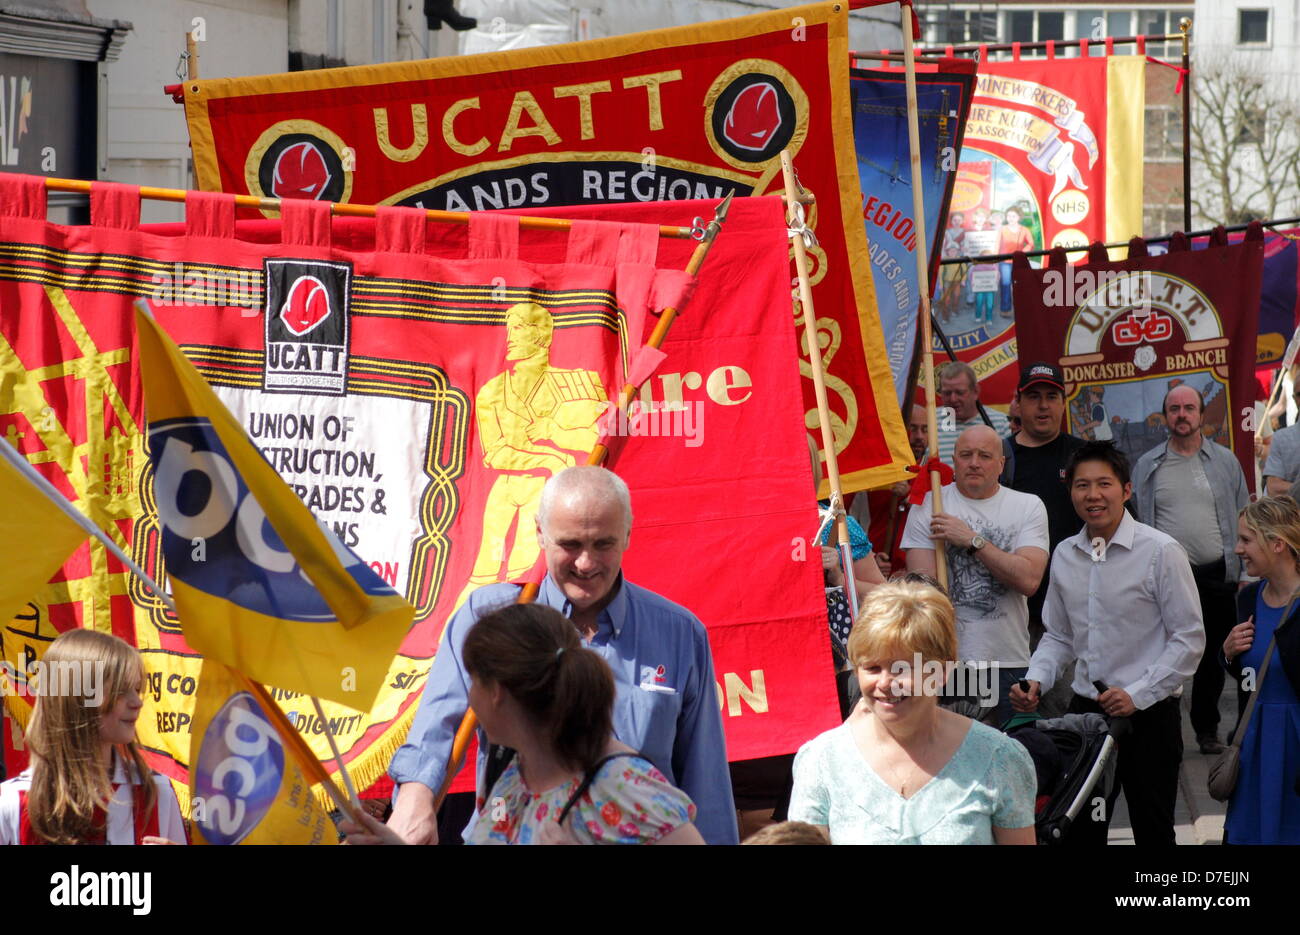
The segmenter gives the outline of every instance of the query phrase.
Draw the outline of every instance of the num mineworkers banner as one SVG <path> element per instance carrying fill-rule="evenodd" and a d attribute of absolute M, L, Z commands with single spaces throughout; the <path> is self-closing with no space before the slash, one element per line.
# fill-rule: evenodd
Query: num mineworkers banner
<path fill-rule="evenodd" d="M 1134 460 L 1168 438 L 1161 405 L 1167 391 L 1183 383 L 1199 390 L 1205 400 L 1203 435 L 1235 452 L 1249 478 L 1254 476 L 1253 425 L 1257 328 L 1264 244 L 1259 225 L 1253 225 L 1243 242 L 1230 245 L 1221 232 L 1206 249 L 1191 251 L 1180 233 L 1166 254 L 1148 256 L 1145 241 L 1133 239 L 1127 261 L 1107 262 L 1104 248 L 1094 245 L 1087 265 L 1066 265 L 1064 251 L 1056 251 L 1047 269 L 1031 269 L 1023 255 L 1015 260 L 1016 319 L 1022 360 L 1056 362 L 1064 372 L 1068 431 L 1089 440 L 1111 440 Z"/>
<path fill-rule="evenodd" d="M 1122 240 L 1141 233 L 1145 57 L 1108 55 L 1103 57 L 1047 58 L 981 63 L 943 238 L 943 257 L 993 255 Z M 934 311 L 957 356 L 975 368 L 985 401 L 1003 405 L 1014 396 L 1019 360 L 1032 359 L 1017 349 L 1009 262 L 999 264 L 945 265 Z"/>
<path fill-rule="evenodd" d="M 554 472 L 585 457 L 626 373 L 657 364 L 640 350 L 660 308 L 684 305 L 646 389 L 644 421 L 615 424 L 614 469 L 631 484 L 636 521 L 624 568 L 630 578 L 692 609 L 709 628 L 731 758 L 787 753 L 834 722 L 837 712 L 818 562 L 792 560 L 792 542 L 812 535 L 816 523 L 788 298 L 788 245 L 777 199 L 738 200 L 696 284 L 682 274 L 696 241 L 660 239 L 657 227 L 712 215 L 715 201 L 577 208 L 572 232 L 526 231 L 515 216 L 479 214 L 469 227 L 427 223 L 421 212 L 389 207 L 376 219 L 331 219 L 325 203 L 290 203 L 283 219 L 236 222 L 232 195 L 190 193 L 185 224 L 140 228 L 137 189 L 95 185 L 91 227 L 65 228 L 47 223 L 41 179 L 0 175 L 0 432 L 159 582 L 167 581 L 161 527 L 218 513 L 179 506 L 212 495 L 195 470 L 155 485 L 132 301 L 141 296 L 270 464 L 327 527 L 416 609 L 416 619 L 369 712 L 326 701 L 326 717 L 361 785 L 381 777 L 412 718 L 444 621 L 469 587 L 523 576 L 538 556 L 532 515 L 541 485 Z M 113 631 L 140 647 L 146 662 L 145 706 L 137 731 L 159 769 L 184 780 L 202 663 L 161 601 L 98 545 L 86 546 L 2 633 L 7 671 L 30 671 L 56 633 L 78 625 Z M 252 576 L 288 554 L 237 521 L 211 536 L 237 542 Z M 274 685 L 274 695 L 323 760 L 328 754 L 323 725 L 304 696 Z M 10 691 L 5 700 L 20 724 L 30 710 L 30 696 Z M 192 549 L 215 549 L 200 535 Z"/>
<path fill-rule="evenodd" d="M 811 250 L 813 293 L 819 318 L 815 342 L 823 358 L 844 488 L 850 491 L 902 479 L 910 459 L 877 315 L 858 183 L 849 84 L 846 3 L 820 3 L 718 22 L 564 45 L 499 53 L 245 78 L 191 81 L 182 86 L 199 187 L 207 190 L 293 198 L 464 211 L 760 195 L 784 191 L 779 154 L 789 149 L 801 182 L 818 200 L 808 217 L 820 244 Z M 807 425 L 817 426 L 809 363 L 803 364 Z"/>

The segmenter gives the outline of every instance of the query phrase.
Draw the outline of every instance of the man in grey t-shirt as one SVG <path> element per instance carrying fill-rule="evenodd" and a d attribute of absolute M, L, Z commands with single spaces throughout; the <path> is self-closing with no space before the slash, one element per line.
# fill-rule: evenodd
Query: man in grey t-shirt
<path fill-rule="evenodd" d="M 1267 496 L 1279 496 L 1289 494 L 1292 486 L 1300 477 L 1300 423 L 1281 429 L 1272 435 L 1269 452 L 1262 471 Z"/>
<path fill-rule="evenodd" d="M 958 437 L 969 428 L 986 425 L 979 410 L 980 391 L 975 372 L 972 367 L 962 362 L 951 362 L 943 367 L 939 376 L 939 391 L 944 406 L 950 408 L 953 414 L 951 419 L 940 416 L 936 451 L 939 459 L 950 466 L 954 466 L 954 449 Z M 1006 415 L 995 409 L 985 408 L 988 418 L 997 435 L 1004 438 L 1011 434 L 1010 424 Z"/>
<path fill-rule="evenodd" d="M 1187 552 L 1199 596 L 1207 646 L 1220 646 L 1235 621 L 1235 593 L 1242 566 L 1235 550 L 1237 516 L 1249 499 L 1244 473 L 1233 452 L 1201 435 L 1204 401 L 1200 391 L 1182 382 L 1168 391 L 1162 407 L 1170 439 L 1142 456 L 1134 472 L 1134 496 L 1139 520 L 1174 538 Z M 1193 680 L 1191 720 L 1202 754 L 1215 754 L 1224 750 L 1218 736 L 1219 719 L 1218 702 L 1225 680 L 1215 652 L 1204 653 Z"/>

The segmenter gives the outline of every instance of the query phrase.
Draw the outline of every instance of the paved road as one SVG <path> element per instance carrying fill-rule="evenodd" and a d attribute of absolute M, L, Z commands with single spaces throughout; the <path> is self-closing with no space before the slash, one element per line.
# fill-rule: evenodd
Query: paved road
<path fill-rule="evenodd" d="M 1179 795 L 1175 815 L 1176 844 L 1221 844 L 1226 804 L 1214 801 L 1207 792 L 1208 767 L 1213 758 L 1200 754 L 1189 718 L 1191 683 L 1188 679 L 1182 695 L 1184 756 L 1181 770 Z M 1134 843 L 1124 798 L 1121 793 L 1110 828 L 1108 843 L 1114 845 L 1130 845 Z M 1236 723 L 1236 699 L 1235 682 L 1228 678 L 1218 707 L 1221 715 L 1220 738 Z"/>

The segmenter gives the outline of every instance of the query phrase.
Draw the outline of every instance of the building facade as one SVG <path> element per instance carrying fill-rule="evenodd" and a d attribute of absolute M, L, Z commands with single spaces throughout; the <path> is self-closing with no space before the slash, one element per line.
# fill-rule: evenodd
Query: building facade
<path fill-rule="evenodd" d="M 1300 217 L 1300 60 L 1300 7 L 1274 0 L 1197 0 L 1195 8 L 1202 31 L 1198 47 L 1198 89 L 1194 119 L 1194 188 L 1204 215 L 1240 221 Z"/>

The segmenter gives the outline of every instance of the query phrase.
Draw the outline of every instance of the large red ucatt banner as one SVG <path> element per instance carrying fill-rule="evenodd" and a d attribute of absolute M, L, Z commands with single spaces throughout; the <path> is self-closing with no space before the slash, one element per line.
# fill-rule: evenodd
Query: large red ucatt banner
<path fill-rule="evenodd" d="M 1024 256 L 1016 257 L 1014 285 L 1021 360 L 1057 363 L 1065 378 L 1068 431 L 1086 439 L 1114 441 L 1133 461 L 1168 438 L 1162 407 L 1166 392 L 1183 383 L 1199 390 L 1205 400 L 1203 435 L 1235 451 L 1248 478 L 1254 476 L 1254 431 L 1256 337 L 1263 262 L 1263 236 L 1256 224 L 1241 243 L 1230 245 L 1222 235 L 1207 249 L 1192 251 L 1179 234 L 1164 255 L 1148 255 L 1145 241 L 1133 239 L 1128 260 L 1110 263 L 1101 245 L 1093 245 L 1089 264 L 1066 265 L 1064 251 L 1055 251 L 1047 269 L 1031 269 Z"/>
<path fill-rule="evenodd" d="M 136 189 L 95 185 L 90 228 L 47 224 L 41 180 L 0 176 L 0 431 L 159 581 L 166 581 L 147 443 L 131 302 L 142 296 L 272 465 L 321 520 L 417 608 L 417 619 L 369 713 L 326 702 L 326 715 L 359 782 L 376 780 L 405 736 L 445 619 L 469 586 L 521 576 L 537 557 L 531 510 L 545 477 L 585 456 L 627 371 L 645 365 L 638 353 L 662 306 L 683 304 L 693 284 L 682 274 L 696 242 L 659 238 L 658 226 L 713 214 L 714 201 L 570 209 L 579 220 L 570 233 L 526 231 L 513 215 L 478 215 L 469 227 L 427 223 L 421 212 L 390 207 L 374 220 L 330 218 L 328 204 L 287 205 L 283 221 L 236 222 L 232 196 L 190 193 L 186 224 L 141 229 Z M 664 347 L 667 354 L 643 394 L 648 418 L 617 440 L 614 467 L 632 486 L 636 523 L 625 567 L 630 578 L 694 610 L 709 628 L 732 759 L 787 752 L 834 722 L 836 711 L 819 568 L 791 549 L 816 523 L 789 313 L 787 243 L 777 201 L 755 199 L 738 201 Z M 3 634 L 5 658 L 23 672 L 58 632 L 77 625 L 113 630 L 142 648 L 148 674 L 139 734 L 160 769 L 183 778 L 201 662 L 159 601 L 97 544 L 87 547 Z M 326 729 L 303 698 L 281 690 L 276 697 L 323 760 Z M 26 698 L 6 698 L 21 721 Z"/>
<path fill-rule="evenodd" d="M 813 294 L 818 316 L 815 346 L 823 359 L 843 485 L 848 492 L 903 479 L 910 458 L 877 313 L 862 215 L 849 87 L 846 3 L 819 3 L 724 21 L 558 46 L 479 55 L 245 78 L 191 81 L 182 86 L 198 182 L 204 190 L 365 204 L 392 204 L 460 211 L 763 195 L 784 191 L 779 154 L 789 149 L 801 182 L 818 199 L 808 218 L 819 240 L 811 250 Z M 820 446 L 809 363 L 804 363 L 805 420 Z"/>

